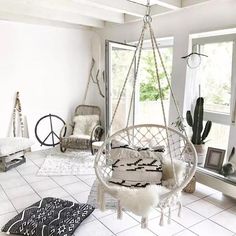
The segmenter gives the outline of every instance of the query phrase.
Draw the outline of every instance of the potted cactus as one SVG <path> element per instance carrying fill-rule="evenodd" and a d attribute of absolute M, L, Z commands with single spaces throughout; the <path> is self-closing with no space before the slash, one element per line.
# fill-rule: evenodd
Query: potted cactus
<path fill-rule="evenodd" d="M 194 111 L 194 117 L 192 117 L 191 111 L 187 111 L 186 115 L 186 119 L 189 126 L 192 127 L 192 136 L 191 140 L 194 145 L 198 155 L 198 164 L 202 163 L 205 157 L 206 153 L 205 145 L 205 140 L 207 137 L 211 129 L 212 123 L 211 121 L 207 121 L 203 131 L 203 125 L 204 105 L 204 98 L 200 97 L 196 100 L 196 105 Z"/>

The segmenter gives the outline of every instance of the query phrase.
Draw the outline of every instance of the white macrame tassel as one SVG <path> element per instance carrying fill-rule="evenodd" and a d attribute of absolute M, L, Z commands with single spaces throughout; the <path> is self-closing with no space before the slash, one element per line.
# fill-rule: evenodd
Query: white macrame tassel
<path fill-rule="evenodd" d="M 181 217 L 182 213 L 182 204 L 183 203 L 179 202 L 179 208 L 178 213 L 178 217 Z"/>
<path fill-rule="evenodd" d="M 161 211 L 161 215 L 159 224 L 160 226 L 164 226 L 164 212 L 162 208 Z"/>
<path fill-rule="evenodd" d="M 120 201 L 121 200 L 118 200 L 117 207 L 117 219 L 122 219 L 123 215 L 122 208 Z"/>
<path fill-rule="evenodd" d="M 141 228 L 145 229 L 145 227 L 146 229 L 148 225 L 148 221 L 147 217 L 142 217 L 141 220 Z"/>
<path fill-rule="evenodd" d="M 171 224 L 172 217 L 171 214 L 171 207 L 169 207 L 168 221 L 168 224 Z"/>

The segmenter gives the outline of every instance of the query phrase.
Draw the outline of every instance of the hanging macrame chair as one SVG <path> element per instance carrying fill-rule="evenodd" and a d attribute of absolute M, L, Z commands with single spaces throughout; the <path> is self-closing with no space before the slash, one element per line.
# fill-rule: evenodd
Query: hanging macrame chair
<path fill-rule="evenodd" d="M 197 162 L 197 156 L 195 148 L 187 136 L 186 131 L 180 132 L 168 126 L 164 108 L 162 88 L 161 85 L 159 71 L 157 64 L 157 57 L 159 57 L 160 62 L 170 89 L 170 93 L 172 97 L 178 116 L 182 122 L 183 118 L 178 107 L 162 57 L 151 25 L 152 19 L 150 15 L 150 4 L 148 0 L 147 9 L 147 13 L 144 18 L 142 31 L 130 66 L 122 88 L 111 120 L 105 142 L 99 150 L 96 156 L 95 163 L 95 170 L 98 180 L 98 196 L 97 200 L 101 210 L 105 210 L 105 200 L 104 196 L 106 193 L 117 199 L 117 217 L 121 218 L 123 207 L 122 202 L 125 198 L 134 198 L 127 201 L 132 205 L 135 201 L 135 197 L 142 202 L 142 196 L 137 196 L 144 194 L 143 188 L 127 187 L 119 186 L 110 182 L 113 175 L 114 167 L 114 153 L 112 147 L 113 142 L 124 144 L 130 148 L 146 150 L 151 147 L 164 147 L 165 150 L 162 155 L 163 160 L 168 160 L 170 164 L 173 177 L 173 184 L 164 191 L 160 188 L 156 196 L 158 199 L 155 207 L 159 207 L 161 211 L 160 225 L 164 225 L 164 218 L 166 214 L 165 210 L 168 209 L 168 221 L 170 224 L 171 218 L 171 208 L 175 205 L 179 205 L 179 216 L 182 205 L 181 202 L 181 192 L 191 180 L 196 170 Z M 145 33 L 147 30 L 150 34 L 150 38 L 155 66 L 156 77 L 157 81 L 163 115 L 164 125 L 152 124 L 145 124 L 129 126 L 130 115 L 134 97 L 141 56 L 142 52 Z M 131 99 L 129 106 L 129 114 L 127 119 L 127 123 L 125 128 L 111 135 L 110 131 L 123 94 L 127 84 L 128 79 L 136 59 L 137 62 L 136 73 L 135 73 Z M 179 178 L 178 169 L 180 161 L 185 167 L 183 178 Z M 141 227 L 145 228 L 147 225 L 147 215 L 142 215 Z M 131 195 L 125 190 L 135 191 Z M 127 207 L 128 202 L 125 207 L 132 211 L 133 207 Z M 144 202 L 134 203 L 144 205 Z M 135 210 L 133 213 L 138 214 Z M 129 158 L 135 158 L 134 156 Z M 147 190 L 149 186 L 145 188 Z"/>

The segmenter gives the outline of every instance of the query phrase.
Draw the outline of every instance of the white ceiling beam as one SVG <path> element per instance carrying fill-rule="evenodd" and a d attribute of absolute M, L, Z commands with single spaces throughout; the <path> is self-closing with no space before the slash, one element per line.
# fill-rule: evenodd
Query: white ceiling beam
<path fill-rule="evenodd" d="M 207 2 L 210 0 L 182 0 L 182 7 L 188 7 L 194 5 L 195 5 Z"/>
<path fill-rule="evenodd" d="M 48 20 L 46 19 L 29 16 L 18 15 L 0 11 L 0 20 L 7 21 L 21 22 L 23 23 L 41 25 L 45 25 L 59 27 L 67 28 L 80 29 L 85 29 L 89 28 L 87 26 L 83 26 L 78 24 L 68 23 L 57 21 Z"/>
<path fill-rule="evenodd" d="M 146 12 L 146 7 L 141 5 L 130 2 L 126 0 L 72 0 L 75 2 L 88 5 L 89 6 L 97 7 L 98 8 L 108 10 L 114 12 L 118 12 L 140 17 L 144 15 Z"/>
<path fill-rule="evenodd" d="M 154 16 L 169 12 L 173 10 L 172 8 L 162 6 L 158 5 L 153 5 L 151 8 L 151 14 L 154 18 Z"/>
<path fill-rule="evenodd" d="M 55 21 L 67 23 L 76 24 L 94 27 L 100 28 L 104 27 L 104 21 L 99 20 L 92 18 L 80 15 L 76 13 L 72 12 L 68 12 L 60 10 L 54 10 L 42 7 L 39 7 L 32 4 L 31 5 L 32 1 L 12 0 L 0 0 L 0 16 L 2 12 L 4 14 L 3 15 L 8 13 L 10 14 L 14 14 L 14 15 L 26 17 L 26 16 L 36 18 L 53 21 Z"/>
<path fill-rule="evenodd" d="M 179 9 L 182 7 L 182 1 L 180 0 L 153 0 L 152 3 L 152 4 L 156 4 L 163 7 L 167 7 L 166 8 L 174 10 Z M 155 7 L 155 6 L 156 5 L 152 6 Z"/>
<path fill-rule="evenodd" d="M 153 5 L 151 8 L 151 16 L 154 17 L 158 15 L 164 14 L 168 12 L 173 11 L 171 9 L 164 7 L 156 5 Z M 142 17 L 138 17 L 129 15 L 125 15 L 125 23 L 138 21 L 138 20 L 142 19 Z"/>
<path fill-rule="evenodd" d="M 97 7 L 89 6 L 84 4 L 80 4 L 72 0 L 31 0 L 32 4 L 36 6 L 39 6 L 55 10 L 59 10 L 71 12 L 90 17 L 98 19 L 115 23 L 124 23 L 124 14 L 119 12 L 114 12 L 100 8 L 98 9 Z"/>

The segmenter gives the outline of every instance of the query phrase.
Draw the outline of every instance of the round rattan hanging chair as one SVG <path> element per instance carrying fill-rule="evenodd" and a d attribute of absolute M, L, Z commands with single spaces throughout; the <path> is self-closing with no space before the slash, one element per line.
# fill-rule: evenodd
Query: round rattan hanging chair
<path fill-rule="evenodd" d="M 118 218 L 121 218 L 123 208 L 122 201 L 124 197 L 129 198 L 129 192 L 125 191 L 129 190 L 135 195 L 130 195 L 135 197 L 144 194 L 143 188 L 139 188 L 126 186 L 126 187 L 115 184 L 111 181 L 114 171 L 114 150 L 112 147 L 114 141 L 123 145 L 130 150 L 150 150 L 154 147 L 164 147 L 161 151 L 162 160 L 166 160 L 170 163 L 172 176 L 172 184 L 168 185 L 163 192 L 161 188 L 158 190 L 157 201 L 153 207 L 159 207 L 161 211 L 160 225 L 164 225 L 164 218 L 166 214 L 165 209 L 168 208 L 168 221 L 170 224 L 171 218 L 171 209 L 175 204 L 179 205 L 179 216 L 181 208 L 181 192 L 191 180 L 195 173 L 197 164 L 197 156 L 195 148 L 189 139 L 184 129 L 182 132 L 168 126 L 165 114 L 161 84 L 160 81 L 159 70 L 157 64 L 157 57 L 159 58 L 167 81 L 170 88 L 170 92 L 179 117 L 183 122 L 183 118 L 179 110 L 173 91 L 171 87 L 170 80 L 166 71 L 154 33 L 151 26 L 150 5 L 148 0 L 147 13 L 144 18 L 142 31 L 130 66 L 114 111 L 104 144 L 100 148 L 96 156 L 95 163 L 95 170 L 98 180 L 98 202 L 101 210 L 105 210 L 105 201 L 104 194 L 108 194 L 117 199 L 117 208 Z M 134 97 L 140 61 L 142 52 L 145 33 L 147 30 L 150 34 L 150 38 L 152 46 L 152 50 L 155 63 L 156 75 L 163 115 L 164 125 L 152 124 L 145 124 L 129 126 L 130 115 Z M 123 94 L 133 65 L 137 61 L 136 73 L 134 77 L 134 84 L 129 109 L 129 114 L 127 120 L 127 124 L 125 128 L 111 135 L 110 134 L 111 127 Z M 184 175 L 181 179 L 178 174 L 177 163 L 181 163 L 184 168 Z M 147 225 L 147 220 L 148 216 L 140 214 L 142 216 L 141 225 L 144 229 Z M 145 189 L 148 189 L 152 183 L 145 185 Z M 132 211 L 132 207 L 124 206 Z M 128 157 L 134 160 L 135 156 Z M 126 197 L 121 195 L 126 193 Z M 140 153 L 138 158 L 140 162 Z M 139 204 L 145 204 L 140 201 Z M 133 198 L 133 203 L 136 201 Z"/>

